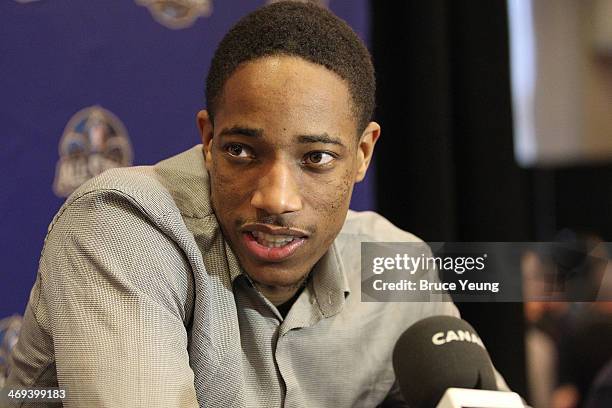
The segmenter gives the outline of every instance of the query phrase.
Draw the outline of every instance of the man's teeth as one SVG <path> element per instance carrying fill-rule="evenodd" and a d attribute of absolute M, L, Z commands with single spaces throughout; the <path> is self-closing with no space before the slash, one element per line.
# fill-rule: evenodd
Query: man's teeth
<path fill-rule="evenodd" d="M 258 243 L 265 246 L 270 247 L 280 247 L 285 245 L 294 240 L 295 238 L 294 236 L 282 235 L 275 235 L 269 234 L 262 232 L 257 231 L 253 231 L 252 234 L 255 238 Z"/>

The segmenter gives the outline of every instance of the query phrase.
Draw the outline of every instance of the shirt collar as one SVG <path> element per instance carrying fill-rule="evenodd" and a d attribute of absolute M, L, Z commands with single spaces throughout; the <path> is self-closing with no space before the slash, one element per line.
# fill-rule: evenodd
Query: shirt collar
<path fill-rule="evenodd" d="M 158 181 L 170 192 L 176 205 L 182 216 L 191 218 L 200 219 L 206 218 L 213 214 L 212 205 L 210 199 L 210 186 L 208 173 L 205 167 L 205 163 L 203 145 L 199 144 L 188 150 L 178 155 L 162 161 L 158 163 L 154 166 Z"/>
<path fill-rule="evenodd" d="M 334 241 L 328 250 L 316 264 L 311 272 L 311 276 L 315 297 L 320 310 L 324 317 L 330 317 L 340 312 L 344 304 L 346 298 L 350 292 L 349 284 L 336 242 Z M 225 242 L 226 253 L 228 262 L 230 278 L 232 283 L 240 276 L 244 276 L 248 279 L 241 267 L 238 260 L 230 246 Z"/>
<path fill-rule="evenodd" d="M 227 242 L 224 237 L 225 251 L 228 262 L 229 272 L 232 284 L 233 284 L 236 278 L 243 275 L 246 277 L 235 254 Z"/>
<path fill-rule="evenodd" d="M 317 263 L 313 269 L 313 286 L 318 305 L 324 317 L 330 317 L 340 312 L 345 302 L 345 298 L 349 295 L 350 290 L 343 263 L 340 256 L 336 241 L 334 241 L 327 252 Z"/>

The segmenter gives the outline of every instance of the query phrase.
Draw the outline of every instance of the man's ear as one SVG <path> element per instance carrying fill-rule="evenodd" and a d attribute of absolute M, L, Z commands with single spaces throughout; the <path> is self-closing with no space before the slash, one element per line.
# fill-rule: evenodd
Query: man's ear
<path fill-rule="evenodd" d="M 213 125 L 209 114 L 207 110 L 202 110 L 198 112 L 196 119 L 198 127 L 200 132 L 205 158 L 206 168 L 210 170 L 209 167 L 212 162 L 212 146 L 214 130 L 213 129 Z"/>
<path fill-rule="evenodd" d="M 370 122 L 366 127 L 359 140 L 357 155 L 357 171 L 355 177 L 355 182 L 359 182 L 363 180 L 365 176 L 371 160 L 375 145 L 381 133 L 381 129 L 378 123 L 374 122 Z"/>

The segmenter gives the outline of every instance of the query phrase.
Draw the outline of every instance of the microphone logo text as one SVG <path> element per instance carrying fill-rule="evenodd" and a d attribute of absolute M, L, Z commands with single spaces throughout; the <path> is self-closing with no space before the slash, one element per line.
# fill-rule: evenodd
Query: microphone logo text
<path fill-rule="evenodd" d="M 432 337 L 432 343 L 437 346 L 439 346 L 455 341 L 462 341 L 466 342 L 475 343 L 484 349 L 484 344 L 477 334 L 466 330 L 449 330 L 445 332 L 439 332 L 435 333 Z"/>

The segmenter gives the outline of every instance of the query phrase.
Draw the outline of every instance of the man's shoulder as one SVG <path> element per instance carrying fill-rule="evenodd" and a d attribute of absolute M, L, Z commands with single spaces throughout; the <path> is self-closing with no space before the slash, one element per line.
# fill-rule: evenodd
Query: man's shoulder
<path fill-rule="evenodd" d="M 364 211 L 360 212 L 349 210 L 343 227 L 340 233 L 341 235 L 358 237 L 361 241 L 384 242 L 423 242 L 420 238 L 413 234 L 399 228 L 381 215 L 372 211 Z"/>
<path fill-rule="evenodd" d="M 189 216 L 204 216 L 210 214 L 207 176 L 203 164 L 203 158 L 198 157 L 198 146 L 153 165 L 110 169 L 91 179 L 76 190 L 67 200 L 63 207 L 67 207 L 84 198 L 91 200 L 101 196 L 116 196 L 126 200 L 152 218 L 162 217 L 172 213 L 180 213 Z"/>

